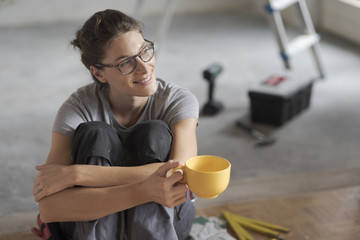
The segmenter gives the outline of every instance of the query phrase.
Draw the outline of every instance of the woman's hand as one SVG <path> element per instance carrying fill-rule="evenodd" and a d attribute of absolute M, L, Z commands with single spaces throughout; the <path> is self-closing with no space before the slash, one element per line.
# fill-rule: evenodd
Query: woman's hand
<path fill-rule="evenodd" d="M 170 208 L 178 205 L 186 201 L 186 193 L 187 189 L 186 185 L 178 182 L 183 178 L 183 175 L 178 171 L 171 175 L 172 176 L 167 177 L 167 172 L 172 169 L 180 165 L 181 163 L 171 160 L 166 163 L 160 167 L 148 178 L 143 182 L 146 193 L 149 194 L 151 200 L 158 203 Z"/>
<path fill-rule="evenodd" d="M 71 170 L 71 166 L 65 165 L 67 166 L 61 165 L 50 164 L 48 165 L 42 165 L 34 167 L 39 171 L 37 176 L 34 181 L 33 192 L 34 197 L 36 202 L 39 202 L 43 198 L 70 187 L 72 187 L 71 183 L 73 178 L 73 174 Z"/>

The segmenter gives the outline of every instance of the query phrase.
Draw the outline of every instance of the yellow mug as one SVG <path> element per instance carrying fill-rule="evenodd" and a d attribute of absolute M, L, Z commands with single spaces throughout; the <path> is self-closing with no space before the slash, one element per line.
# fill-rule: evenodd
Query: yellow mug
<path fill-rule="evenodd" d="M 183 173 L 183 178 L 182 183 L 186 183 L 194 194 L 199 197 L 208 199 L 215 198 L 226 189 L 229 183 L 230 177 L 231 165 L 229 161 L 223 158 L 215 156 L 207 155 L 201 155 L 190 158 L 186 161 L 185 166 L 180 166 L 172 170 L 174 172 L 178 169 L 182 169 Z"/>

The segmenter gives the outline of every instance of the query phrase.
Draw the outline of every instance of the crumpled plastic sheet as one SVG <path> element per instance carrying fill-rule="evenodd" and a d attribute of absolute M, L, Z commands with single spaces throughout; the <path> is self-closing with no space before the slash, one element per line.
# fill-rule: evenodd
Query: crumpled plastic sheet
<path fill-rule="evenodd" d="M 225 221 L 216 217 L 209 217 L 207 218 L 203 216 L 199 216 L 195 218 L 195 219 L 190 232 L 190 239 L 193 240 L 236 240 L 236 239 L 227 233 L 226 225 Z"/>

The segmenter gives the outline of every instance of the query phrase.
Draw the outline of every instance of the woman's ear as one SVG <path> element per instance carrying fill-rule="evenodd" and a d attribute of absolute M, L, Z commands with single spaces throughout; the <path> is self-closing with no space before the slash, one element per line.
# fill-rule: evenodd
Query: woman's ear
<path fill-rule="evenodd" d="M 106 83 L 106 79 L 105 79 L 103 71 L 100 70 L 94 66 L 90 66 L 90 70 L 94 77 L 95 76 L 100 82 L 105 83 Z"/>

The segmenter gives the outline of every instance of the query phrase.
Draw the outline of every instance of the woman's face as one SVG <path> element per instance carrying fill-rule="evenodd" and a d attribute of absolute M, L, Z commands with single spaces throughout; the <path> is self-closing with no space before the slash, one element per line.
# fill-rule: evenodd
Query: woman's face
<path fill-rule="evenodd" d="M 134 71 L 126 75 L 120 72 L 118 68 L 104 68 L 101 70 L 97 70 L 96 77 L 102 82 L 107 82 L 110 86 L 110 91 L 131 96 L 150 96 L 156 92 L 157 88 L 155 73 L 155 56 L 150 61 L 144 62 L 139 56 L 135 58 L 136 64 Z M 102 62 L 102 64 L 117 66 L 128 58 L 138 54 L 149 44 L 145 41 L 140 33 L 136 31 L 129 31 L 116 38 L 110 43 L 105 52 L 105 57 Z"/>

